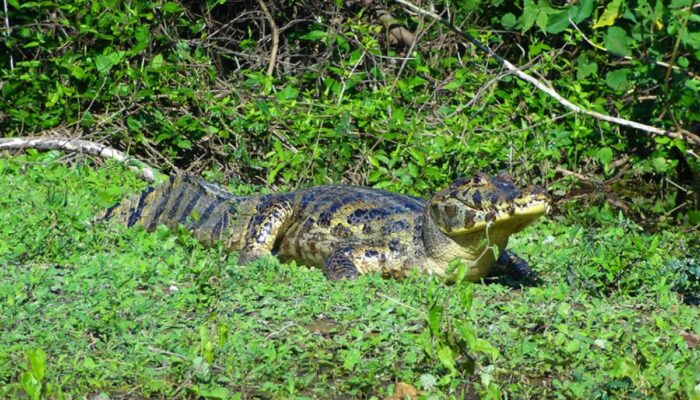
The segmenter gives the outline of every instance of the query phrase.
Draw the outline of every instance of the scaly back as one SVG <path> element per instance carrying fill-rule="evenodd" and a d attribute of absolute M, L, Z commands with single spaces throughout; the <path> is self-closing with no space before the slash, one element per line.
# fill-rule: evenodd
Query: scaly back
<path fill-rule="evenodd" d="M 141 225 L 151 231 L 161 223 L 173 229 L 182 223 L 199 240 L 205 243 L 210 244 L 221 238 L 221 234 L 229 227 L 229 223 L 237 213 L 236 206 L 243 198 L 234 196 L 222 189 L 199 179 L 188 175 L 170 176 L 170 180 L 154 188 L 150 186 L 139 195 L 127 199 L 105 211 L 104 219 L 122 223 L 128 226 Z"/>

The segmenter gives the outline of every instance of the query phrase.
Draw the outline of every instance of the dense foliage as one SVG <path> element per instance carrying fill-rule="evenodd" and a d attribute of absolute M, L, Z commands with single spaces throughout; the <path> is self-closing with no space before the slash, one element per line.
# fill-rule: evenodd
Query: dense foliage
<path fill-rule="evenodd" d="M 229 185 L 235 193 L 286 189 L 320 183 L 358 183 L 423 196 L 472 170 L 510 171 L 517 181 L 547 185 L 556 206 L 551 218 L 515 237 L 512 246 L 532 262 L 540 280 L 523 289 L 506 280 L 482 285 L 449 285 L 424 276 L 397 282 L 370 276 L 343 283 L 327 282 L 318 270 L 266 260 L 244 269 L 222 247 L 204 249 L 185 232 L 131 230 L 91 223 L 94 212 L 144 185 L 117 165 L 96 166 L 51 152 L 0 158 L 0 388 L 0 397 L 135 397 L 274 398 L 399 397 L 417 389 L 425 398 L 659 397 L 700 399 L 700 238 L 700 147 L 692 141 L 654 135 L 571 112 L 443 25 L 392 2 L 351 0 L 321 1 L 239 0 L 29 1 L 7 0 L 9 26 L 0 36 L 0 136 L 61 134 L 103 141 L 167 171 L 190 171 Z M 439 0 L 422 3 L 583 108 L 673 131 L 681 129 L 700 135 L 700 7 L 694 0 L 526 1 Z M 391 33 L 398 26 L 417 36 L 416 44 L 404 43 Z"/>
<path fill-rule="evenodd" d="M 493 171 L 508 169 L 521 179 L 547 182 L 558 196 L 600 204 L 608 202 L 637 217 L 660 216 L 662 221 L 672 216 L 698 223 L 698 147 L 571 113 L 550 98 L 502 69 L 500 65 L 436 22 L 408 13 L 397 4 L 385 9 L 378 1 L 371 6 L 359 1 L 315 2 L 271 2 L 268 7 L 280 38 L 273 77 L 264 74 L 272 51 L 271 24 L 257 2 L 102 1 L 22 2 L 9 0 L 11 29 L 3 44 L 0 128 L 6 135 L 23 135 L 57 128 L 102 139 L 165 168 L 220 171 L 218 177 L 285 187 L 332 181 L 363 183 L 422 194 L 474 169 Z M 438 11 L 529 72 L 548 81 L 568 99 L 589 109 L 673 130 L 677 127 L 697 132 L 700 62 L 700 10 L 692 0 L 661 2 L 616 0 L 600 5 L 590 0 L 560 4 L 528 0 L 523 3 L 466 1 L 434 3 Z M 419 39 L 413 48 L 394 43 L 376 18 L 378 8 L 390 12 Z M 16 68 L 9 69 L 10 56 Z"/>

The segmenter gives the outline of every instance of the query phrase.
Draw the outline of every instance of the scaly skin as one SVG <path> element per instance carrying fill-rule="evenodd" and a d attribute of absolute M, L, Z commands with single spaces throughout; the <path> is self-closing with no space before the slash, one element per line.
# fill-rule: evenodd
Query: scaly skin
<path fill-rule="evenodd" d="M 477 281 L 496 272 L 521 276 L 529 273 L 527 262 L 504 250 L 497 261 L 489 246 L 505 249 L 510 235 L 519 231 L 545 213 L 548 206 L 545 191 L 536 187 L 519 191 L 505 176 L 490 177 L 478 172 L 473 178 L 458 180 L 426 201 L 417 198 L 370 188 L 351 186 L 319 186 L 288 193 L 238 197 L 196 178 L 180 176 L 107 210 L 105 217 L 131 226 L 140 224 L 152 231 L 159 223 L 172 227 L 182 224 L 206 245 L 221 239 L 230 250 L 240 251 L 239 263 L 247 264 L 266 254 L 275 254 L 283 262 L 292 260 L 305 265 L 320 267 L 329 279 L 352 278 L 362 274 L 381 272 L 384 276 L 403 277 L 412 270 L 449 277 L 448 266 L 456 257 L 470 266 L 466 279 Z"/>

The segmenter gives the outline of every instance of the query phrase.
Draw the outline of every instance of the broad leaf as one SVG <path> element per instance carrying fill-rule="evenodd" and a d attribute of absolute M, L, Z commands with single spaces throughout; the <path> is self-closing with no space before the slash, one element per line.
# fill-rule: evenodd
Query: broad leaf
<path fill-rule="evenodd" d="M 598 66 L 595 60 L 590 60 L 585 53 L 581 53 L 577 59 L 576 67 L 577 69 L 576 73 L 576 77 L 578 80 L 582 80 L 588 77 L 588 76 L 597 74 L 598 70 Z"/>
<path fill-rule="evenodd" d="M 438 357 L 442 364 L 452 372 L 456 372 L 455 363 L 455 358 L 454 353 L 450 347 L 446 345 L 439 345 L 437 353 Z"/>
<path fill-rule="evenodd" d="M 443 313 L 443 307 L 437 305 L 433 305 L 429 310 L 429 324 L 431 331 L 434 335 L 439 335 L 439 329 Z"/>
<path fill-rule="evenodd" d="M 613 25 L 615 21 L 619 15 L 619 10 L 622 0 L 613 0 L 606 8 L 603 13 L 593 26 L 593 30 L 602 27 L 609 26 Z"/>
<path fill-rule="evenodd" d="M 607 49 L 612 52 L 616 54 L 625 56 L 629 56 L 631 52 L 629 48 L 629 38 L 625 30 L 619 27 L 610 27 L 607 31 L 604 42 Z"/>
<path fill-rule="evenodd" d="M 28 356 L 32 373 L 37 380 L 42 380 L 45 374 L 46 366 L 46 353 L 41 349 L 29 350 Z"/>
<path fill-rule="evenodd" d="M 344 368 L 348 370 L 353 370 L 354 366 L 361 360 L 362 356 L 359 350 L 354 348 L 350 349 L 346 355 L 343 365 Z"/>
<path fill-rule="evenodd" d="M 521 23 L 521 31 L 524 32 L 528 31 L 534 24 L 537 18 L 539 10 L 536 4 L 531 0 L 525 0 Z"/>
<path fill-rule="evenodd" d="M 550 15 L 548 19 L 547 28 L 548 33 L 556 34 L 561 32 L 565 30 L 569 25 L 569 9 L 558 11 Z"/>
<path fill-rule="evenodd" d="M 611 148 L 609 147 L 604 147 L 602 148 L 601 148 L 597 151 L 596 156 L 601 163 L 601 164 L 606 165 L 610 163 L 612 161 L 613 157 L 613 152 Z"/>
<path fill-rule="evenodd" d="M 578 5 L 574 6 L 569 9 L 569 14 L 574 22 L 578 24 L 585 20 L 592 14 L 593 6 L 593 0 L 581 0 Z"/>
<path fill-rule="evenodd" d="M 629 69 L 620 69 L 618 70 L 607 72 L 605 81 L 608 86 L 612 89 L 618 91 L 624 91 L 630 88 L 631 85 L 628 79 Z"/>
<path fill-rule="evenodd" d="M 516 18 L 514 14 L 512 13 L 506 13 L 501 19 L 501 23 L 504 28 L 509 29 L 516 25 Z"/>
<path fill-rule="evenodd" d="M 300 37 L 300 39 L 313 40 L 318 40 L 324 38 L 328 36 L 326 32 L 324 31 L 319 31 L 315 30 L 317 31 L 312 31 Z"/>

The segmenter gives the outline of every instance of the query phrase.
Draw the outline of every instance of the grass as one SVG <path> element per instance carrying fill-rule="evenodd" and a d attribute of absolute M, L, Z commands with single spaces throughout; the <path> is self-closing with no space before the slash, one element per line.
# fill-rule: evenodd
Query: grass
<path fill-rule="evenodd" d="M 55 161 L 56 153 L 47 153 L 0 160 L 0 370 L 0 398 L 78 398 L 100 394 L 114 398 L 387 398 L 406 384 L 417 389 L 423 398 L 543 398 L 628 398 L 655 397 L 700 398 L 700 308 L 683 302 L 697 293 L 697 237 L 679 231 L 648 234 L 615 213 L 597 227 L 584 226 L 565 216 L 533 226 L 513 240 L 512 247 L 531 261 L 540 279 L 534 286 L 512 287 L 503 282 L 452 286 L 421 275 L 398 282 L 367 275 L 353 281 L 328 282 L 319 270 L 268 259 L 243 268 L 222 247 L 204 248 L 185 233 L 160 228 L 153 233 L 90 221 L 96 212 L 125 194 L 136 192 L 144 184 L 117 165 L 95 168 L 81 163 L 70 167 Z"/>

